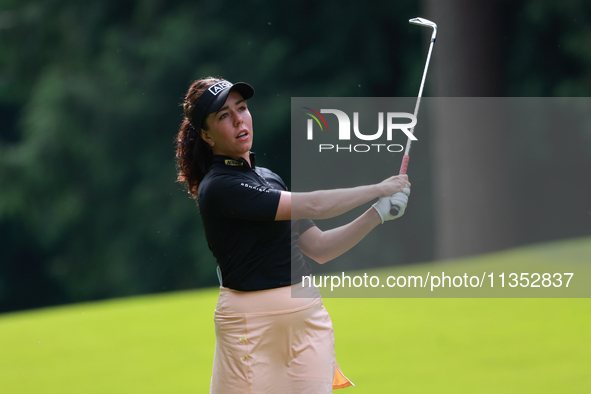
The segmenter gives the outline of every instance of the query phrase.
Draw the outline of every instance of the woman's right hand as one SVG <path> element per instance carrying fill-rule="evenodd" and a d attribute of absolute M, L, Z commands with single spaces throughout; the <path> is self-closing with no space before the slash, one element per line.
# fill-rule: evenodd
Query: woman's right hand
<path fill-rule="evenodd" d="M 399 175 L 388 178 L 377 185 L 379 192 L 378 197 L 383 197 L 390 196 L 396 193 L 401 192 L 406 188 L 410 189 L 411 185 L 412 184 L 408 181 L 408 177 L 405 173 L 404 175 Z"/>

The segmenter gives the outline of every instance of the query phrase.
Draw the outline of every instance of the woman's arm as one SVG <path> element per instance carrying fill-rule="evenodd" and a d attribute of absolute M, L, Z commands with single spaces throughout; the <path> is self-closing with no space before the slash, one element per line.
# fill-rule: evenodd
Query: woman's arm
<path fill-rule="evenodd" d="M 334 217 L 342 214 L 354 208 L 370 201 L 378 197 L 384 197 L 400 192 L 406 187 L 410 188 L 410 184 L 406 175 L 397 175 L 389 178 L 378 184 L 344 189 L 323 190 L 304 193 L 298 193 L 282 192 L 280 198 L 275 220 L 280 220 L 301 219 L 305 218 L 314 219 L 324 219 Z"/>
<path fill-rule="evenodd" d="M 298 243 L 302 252 L 314 260 L 321 264 L 331 260 L 341 255 L 350 249 L 358 243 L 375 227 L 382 222 L 380 217 L 374 208 L 369 208 L 366 212 L 353 221 L 343 226 L 326 231 L 322 231 L 316 226 L 309 229 L 300 235 Z"/>
<path fill-rule="evenodd" d="M 346 225 L 330 230 L 324 232 L 315 226 L 310 228 L 299 236 L 298 243 L 301 251 L 319 263 L 322 264 L 335 258 L 346 252 L 358 243 L 375 227 L 380 223 L 398 218 L 404 214 L 407 206 L 410 189 L 404 189 L 403 193 L 398 193 L 389 197 L 382 197 L 369 209 L 355 220 Z M 391 204 L 396 204 L 399 208 L 398 214 L 394 215 L 390 214 Z"/>

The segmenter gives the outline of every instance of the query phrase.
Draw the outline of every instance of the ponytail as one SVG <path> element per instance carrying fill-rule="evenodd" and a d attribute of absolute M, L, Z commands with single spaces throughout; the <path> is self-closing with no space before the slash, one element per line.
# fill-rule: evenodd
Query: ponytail
<path fill-rule="evenodd" d="M 197 135 L 196 141 L 194 145 L 193 152 L 193 160 L 195 160 L 198 170 L 198 177 L 199 183 L 211 167 L 213 160 L 213 153 L 211 148 L 201 137 L 200 133 L 196 133 Z M 196 130 L 192 126 L 191 127 L 192 130 Z"/>
<path fill-rule="evenodd" d="M 197 199 L 199 185 L 207 173 L 210 169 L 213 162 L 213 153 L 210 146 L 201 138 L 200 128 L 198 131 L 191 121 L 192 113 L 199 98 L 205 89 L 222 80 L 215 78 L 209 77 L 193 82 L 188 91 L 183 107 L 185 115 L 178 132 L 176 140 L 177 182 L 183 183 L 192 198 Z"/>

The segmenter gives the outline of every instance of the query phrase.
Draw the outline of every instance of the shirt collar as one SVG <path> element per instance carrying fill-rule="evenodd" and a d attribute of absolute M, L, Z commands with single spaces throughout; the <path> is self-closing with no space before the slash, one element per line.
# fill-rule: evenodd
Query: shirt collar
<path fill-rule="evenodd" d="M 222 155 L 213 155 L 213 164 L 220 164 L 227 167 L 238 168 L 253 169 L 256 167 L 255 160 L 255 153 L 251 151 L 249 155 L 251 166 L 249 166 L 248 162 L 243 158 L 235 159 L 231 157 Z"/>

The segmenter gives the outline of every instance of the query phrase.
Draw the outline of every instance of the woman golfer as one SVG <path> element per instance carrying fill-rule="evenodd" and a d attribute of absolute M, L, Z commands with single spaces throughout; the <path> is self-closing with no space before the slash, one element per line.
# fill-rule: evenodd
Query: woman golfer
<path fill-rule="evenodd" d="M 342 254 L 356 244 L 377 225 L 402 215 L 407 204 L 410 185 L 406 176 L 393 176 L 378 184 L 351 188 L 291 194 L 280 177 L 268 169 L 256 166 L 252 151 L 253 137 L 252 119 L 246 101 L 254 95 L 254 89 L 246 83 L 231 83 L 223 79 L 206 78 L 194 82 L 188 90 L 184 104 L 184 118 L 177 137 L 178 180 L 186 185 L 190 194 L 197 199 L 208 245 L 217 261 L 221 285 L 215 316 L 216 344 L 210 393 L 274 393 L 331 393 L 333 389 L 353 385 L 339 370 L 335 357 L 333 327 L 316 287 L 302 287 L 302 277 L 310 275 L 310 269 L 301 252 L 320 263 L 328 261 Z M 336 216 L 379 197 L 378 202 L 350 224 L 323 232 L 309 219 L 322 219 Z M 402 208 L 398 216 L 389 215 L 391 202 Z"/>

